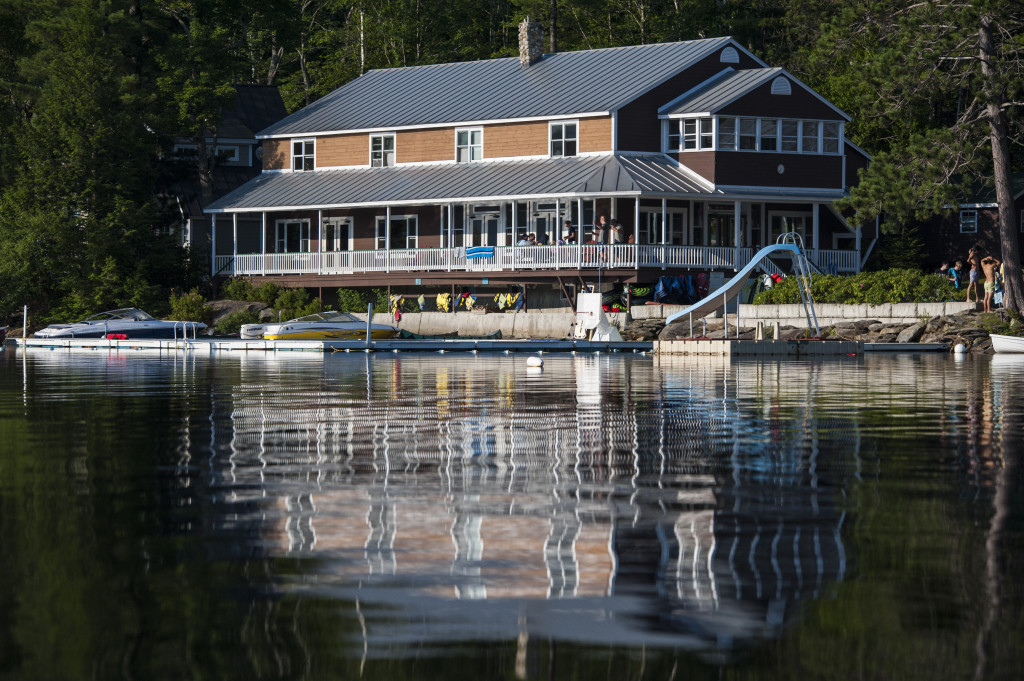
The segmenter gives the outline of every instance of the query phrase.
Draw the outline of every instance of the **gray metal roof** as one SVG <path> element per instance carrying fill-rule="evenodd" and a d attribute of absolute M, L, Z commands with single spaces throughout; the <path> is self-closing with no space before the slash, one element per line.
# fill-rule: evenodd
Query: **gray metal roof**
<path fill-rule="evenodd" d="M 714 113 L 760 86 L 779 76 L 785 76 L 794 86 L 802 88 L 819 99 L 848 121 L 850 117 L 782 68 L 770 68 L 738 70 L 719 75 L 708 80 L 706 84 L 696 89 L 679 100 L 659 109 L 659 115 L 679 115 L 709 113 Z"/>
<path fill-rule="evenodd" d="M 406 205 L 519 198 L 535 198 L 617 194 L 624 195 L 716 195 L 709 185 L 695 179 L 663 156 L 618 156 L 605 155 L 547 159 L 329 170 L 322 171 L 264 173 L 210 205 L 205 211 L 213 213 L 398 204 Z"/>
<path fill-rule="evenodd" d="M 284 136 L 353 130 L 380 129 L 448 123 L 544 117 L 613 111 L 715 51 L 730 44 L 742 50 L 730 37 L 549 54 L 528 67 L 521 67 L 517 57 L 370 71 L 259 133 L 260 137 Z"/>

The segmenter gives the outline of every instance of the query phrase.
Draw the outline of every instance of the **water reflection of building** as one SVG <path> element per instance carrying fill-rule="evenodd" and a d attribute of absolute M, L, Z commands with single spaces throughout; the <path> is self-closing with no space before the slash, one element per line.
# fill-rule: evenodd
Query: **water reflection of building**
<path fill-rule="evenodd" d="M 841 500 L 844 477 L 857 470 L 858 445 L 855 426 L 839 438 L 819 420 L 813 385 L 791 386 L 781 365 L 735 365 L 716 360 L 659 365 L 642 358 L 550 358 L 543 375 L 528 375 L 517 358 L 484 357 L 452 362 L 411 355 L 403 358 L 346 358 L 335 367 L 328 360 L 300 386 L 268 385 L 266 367 L 243 377 L 232 398 L 230 457 L 221 472 L 233 494 L 261 501 L 270 550 L 328 559 L 330 580 L 338 584 L 383 584 L 407 590 L 410 598 L 504 601 L 597 598 L 605 618 L 635 632 L 650 627 L 719 642 L 766 634 L 782 624 L 796 602 L 817 596 L 846 575 Z"/>

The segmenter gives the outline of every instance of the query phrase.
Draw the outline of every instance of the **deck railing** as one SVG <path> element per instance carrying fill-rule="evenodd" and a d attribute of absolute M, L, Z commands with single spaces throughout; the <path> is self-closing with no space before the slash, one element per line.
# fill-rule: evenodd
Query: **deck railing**
<path fill-rule="evenodd" d="M 492 257 L 467 258 L 464 248 L 438 248 L 321 252 L 222 255 L 215 256 L 214 268 L 226 274 L 250 276 L 292 274 L 317 274 L 330 275 L 360 273 L 468 271 L 473 272 L 579 269 L 739 269 L 753 256 L 753 248 L 623 244 L 609 245 L 586 244 L 580 245 L 496 247 Z M 858 258 L 855 251 L 812 249 L 806 255 L 821 271 L 857 272 Z"/>

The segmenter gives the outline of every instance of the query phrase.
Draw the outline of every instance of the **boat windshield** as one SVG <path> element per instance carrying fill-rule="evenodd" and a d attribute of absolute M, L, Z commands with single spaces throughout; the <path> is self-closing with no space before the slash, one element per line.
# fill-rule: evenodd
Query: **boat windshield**
<path fill-rule="evenodd" d="M 83 322 L 104 322 L 117 320 L 126 321 L 151 321 L 155 318 L 140 309 L 134 308 L 122 308 L 115 310 L 102 312 L 87 318 Z"/>
<path fill-rule="evenodd" d="M 333 311 L 324 311 L 324 312 L 312 314 L 291 320 L 294 322 L 351 322 L 362 323 L 359 319 L 348 313 Z"/>

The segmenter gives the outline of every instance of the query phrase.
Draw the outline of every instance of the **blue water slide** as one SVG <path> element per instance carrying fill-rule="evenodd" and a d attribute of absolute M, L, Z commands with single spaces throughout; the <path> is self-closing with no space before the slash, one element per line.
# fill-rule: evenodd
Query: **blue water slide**
<path fill-rule="evenodd" d="M 771 245 L 763 248 L 755 254 L 748 264 L 722 286 L 698 302 L 666 318 L 666 325 L 671 323 L 675 320 L 690 315 L 697 319 L 705 316 L 721 307 L 723 296 L 728 300 L 738 294 L 752 273 L 763 259 L 774 253 L 787 252 L 799 255 L 800 251 L 796 244 L 787 243 Z"/>

